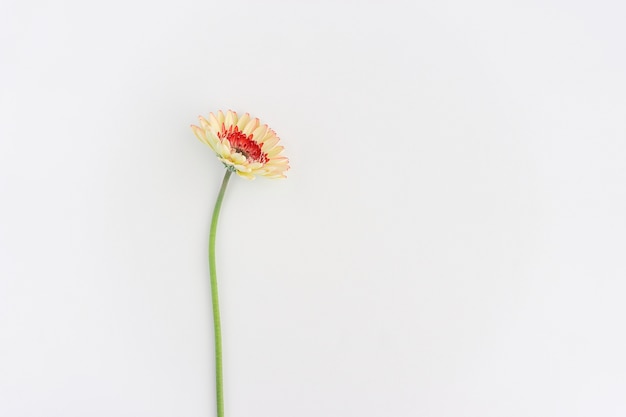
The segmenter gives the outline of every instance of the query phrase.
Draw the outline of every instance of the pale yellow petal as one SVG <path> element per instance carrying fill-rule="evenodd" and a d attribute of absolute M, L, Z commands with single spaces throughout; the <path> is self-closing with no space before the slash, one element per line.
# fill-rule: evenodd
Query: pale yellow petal
<path fill-rule="evenodd" d="M 220 125 L 220 126 L 224 124 L 225 120 L 225 116 L 221 109 L 217 115 L 218 124 Z"/>
<path fill-rule="evenodd" d="M 268 128 L 265 134 L 262 138 L 259 138 L 258 143 L 263 143 L 275 137 L 276 137 L 276 135 L 274 131 L 270 128 L 268 126 Z"/>
<path fill-rule="evenodd" d="M 231 153 L 229 149 L 224 146 L 224 142 L 217 142 L 214 149 L 217 154 L 223 158 L 227 159 L 229 158 Z"/>
<path fill-rule="evenodd" d="M 209 127 L 209 123 L 204 117 L 200 116 L 199 119 L 200 123 L 202 128 L 206 130 Z"/>
<path fill-rule="evenodd" d="M 231 152 L 231 160 L 232 160 L 238 164 L 242 164 L 246 162 L 247 160 L 245 156 L 237 152 Z"/>
<path fill-rule="evenodd" d="M 208 139 L 207 140 L 206 132 L 201 128 L 197 126 L 191 124 L 191 128 L 195 136 L 202 142 L 208 145 L 210 145 L 210 143 Z"/>
<path fill-rule="evenodd" d="M 264 176 L 272 173 L 274 171 L 269 170 L 264 167 L 259 169 L 253 170 L 252 171 L 253 174 L 256 175 Z"/>
<path fill-rule="evenodd" d="M 217 130 L 219 131 L 221 128 L 221 123 L 216 116 L 212 113 L 210 113 L 209 116 L 208 120 L 212 129 Z"/>
<path fill-rule="evenodd" d="M 261 125 L 254 129 L 253 133 L 252 131 L 253 137 L 253 141 L 254 139 L 257 143 L 261 143 L 260 139 L 264 137 L 267 131 L 268 127 L 267 125 Z"/>
<path fill-rule="evenodd" d="M 266 162 L 266 166 L 274 166 L 287 165 L 289 161 L 288 160 L 286 157 L 278 157 L 271 159 L 267 164 Z"/>
<path fill-rule="evenodd" d="M 234 163 L 228 159 L 227 158 L 219 157 L 218 158 L 219 160 L 225 164 L 229 166 L 234 166 Z"/>
<path fill-rule="evenodd" d="M 237 126 L 239 130 L 243 132 L 243 130 L 246 126 L 250 120 L 250 116 L 249 113 L 246 113 L 242 116 L 241 116 L 237 122 Z"/>
<path fill-rule="evenodd" d="M 255 119 L 250 120 L 243 129 L 242 131 L 245 135 L 249 135 L 257 128 L 260 123 L 259 119 L 255 117 Z"/>
<path fill-rule="evenodd" d="M 288 164 L 284 166 L 280 167 L 267 167 L 269 173 L 272 174 L 276 174 L 284 172 L 288 170 L 289 168 Z"/>
<path fill-rule="evenodd" d="M 225 118 L 224 124 L 226 127 L 226 129 L 228 129 L 232 126 L 236 125 L 237 123 L 238 117 L 236 113 L 236 112 L 229 110 L 228 111 Z"/>
<path fill-rule="evenodd" d="M 211 147 L 211 148 L 215 149 L 216 143 L 220 142 L 219 141 L 219 139 L 214 135 L 210 129 L 209 130 L 205 130 L 205 133 L 208 143 Z"/>
<path fill-rule="evenodd" d="M 251 170 L 246 166 L 242 164 L 234 164 L 234 167 L 240 172 L 244 172 L 249 173 Z"/>
<path fill-rule="evenodd" d="M 250 180 L 254 180 L 255 178 L 254 174 L 242 172 L 241 171 L 237 171 L 237 174 L 241 177 Z"/>
<path fill-rule="evenodd" d="M 284 147 L 282 146 L 277 146 L 266 152 L 269 158 L 271 159 L 277 156 L 283 151 Z"/>
<path fill-rule="evenodd" d="M 266 151 L 271 149 L 279 142 L 279 138 L 276 136 L 274 136 L 263 142 L 262 147 L 263 151 L 266 152 Z"/>

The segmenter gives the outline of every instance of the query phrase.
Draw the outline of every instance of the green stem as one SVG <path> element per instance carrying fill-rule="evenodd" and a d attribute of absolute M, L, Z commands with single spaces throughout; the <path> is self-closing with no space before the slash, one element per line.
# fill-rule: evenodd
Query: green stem
<path fill-rule="evenodd" d="M 221 326 L 219 306 L 217 281 L 215 255 L 215 240 L 218 220 L 223 198 L 232 172 L 227 169 L 216 201 L 211 221 L 208 252 L 213 313 L 215 349 L 216 402 L 217 406 L 217 417 L 224 417 L 224 412 L 223 382 Z"/>

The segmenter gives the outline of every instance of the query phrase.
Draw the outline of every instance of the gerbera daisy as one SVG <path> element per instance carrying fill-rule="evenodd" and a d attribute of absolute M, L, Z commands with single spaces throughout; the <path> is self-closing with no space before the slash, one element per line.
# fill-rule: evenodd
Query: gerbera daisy
<path fill-rule="evenodd" d="M 221 110 L 216 114 L 210 113 L 208 118 L 200 117 L 200 126 L 191 125 L 192 130 L 199 140 L 211 147 L 227 168 L 225 172 L 212 215 L 209 237 L 208 254 L 214 327 L 216 396 L 217 417 L 224 417 L 224 409 L 221 324 L 219 307 L 215 252 L 215 242 L 218 221 L 222 203 L 229 180 L 233 172 L 244 178 L 253 179 L 258 175 L 270 178 L 285 178 L 284 174 L 289 168 L 288 159 L 280 154 L 284 148 L 278 145 L 279 140 L 274 131 L 266 125 L 261 125 L 258 118 L 252 119 L 248 113 L 240 117 L 234 112 L 229 110 L 225 115 Z"/>
<path fill-rule="evenodd" d="M 252 119 L 248 113 L 240 117 L 234 111 L 228 110 L 225 115 L 220 109 L 216 115 L 211 112 L 207 118 L 199 116 L 200 126 L 191 125 L 191 128 L 198 139 L 211 147 L 230 172 L 235 171 L 239 176 L 249 179 L 254 179 L 257 175 L 269 178 L 285 178 L 284 174 L 289 168 L 288 159 L 280 154 L 285 147 L 278 145 L 279 139 L 274 131 L 265 124 L 261 125 L 260 120 L 256 118 Z"/>

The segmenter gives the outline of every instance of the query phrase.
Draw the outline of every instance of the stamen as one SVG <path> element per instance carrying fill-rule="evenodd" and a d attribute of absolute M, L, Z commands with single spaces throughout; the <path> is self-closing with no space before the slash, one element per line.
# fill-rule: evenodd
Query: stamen
<path fill-rule="evenodd" d="M 218 138 L 223 140 L 224 139 L 228 140 L 232 149 L 244 156 L 249 162 L 256 162 L 267 163 L 269 159 L 266 153 L 262 152 L 261 147 L 257 142 L 252 139 L 253 135 L 245 135 L 244 133 L 240 132 L 237 126 L 231 126 L 227 131 L 224 125 L 218 134 Z"/>

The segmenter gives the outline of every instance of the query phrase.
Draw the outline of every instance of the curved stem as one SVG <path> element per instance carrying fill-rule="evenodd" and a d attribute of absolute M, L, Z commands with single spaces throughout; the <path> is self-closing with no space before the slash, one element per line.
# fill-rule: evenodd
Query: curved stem
<path fill-rule="evenodd" d="M 222 350 L 221 327 L 218 294 L 215 255 L 215 240 L 218 220 L 223 198 L 232 172 L 227 169 L 216 201 L 211 221 L 208 252 L 212 300 L 214 329 L 215 351 L 216 400 L 217 408 L 217 417 L 224 417 L 223 379 L 222 362 Z"/>

